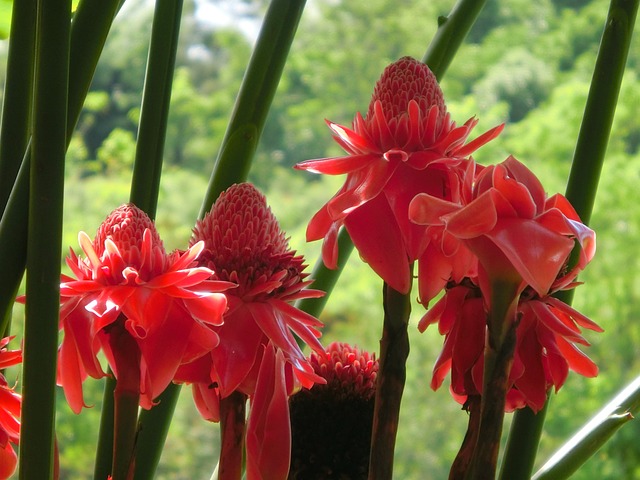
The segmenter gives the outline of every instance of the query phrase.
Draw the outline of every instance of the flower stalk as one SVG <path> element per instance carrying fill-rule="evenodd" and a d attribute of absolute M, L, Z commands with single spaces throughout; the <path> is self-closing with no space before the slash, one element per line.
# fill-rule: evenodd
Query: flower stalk
<path fill-rule="evenodd" d="M 516 343 L 516 311 L 520 290 L 518 283 L 494 281 L 491 288 L 491 304 L 487 322 L 488 330 L 484 358 L 483 389 L 481 400 L 481 412 L 476 444 L 470 468 L 465 478 L 472 479 L 491 479 L 495 478 L 506 400 L 506 395 L 509 388 L 509 379 Z"/>
<path fill-rule="evenodd" d="M 612 0 L 610 6 L 602 37 L 575 151 L 566 191 L 566 197 L 571 203 L 584 223 L 589 224 L 611 129 L 638 9 L 639 0 Z M 545 417 L 544 412 L 536 415 L 529 411 L 516 412 L 506 449 L 500 478 L 517 480 L 530 478 L 534 463 Z M 569 304 L 571 300 L 571 292 L 562 300 Z"/>
<path fill-rule="evenodd" d="M 268 8 L 236 101 L 232 117 L 227 128 L 212 174 L 199 216 L 203 218 L 223 190 L 233 184 L 245 181 L 248 175 L 253 157 L 263 130 L 267 115 L 279 83 L 283 69 L 305 5 L 305 0 L 273 0 Z"/>
<path fill-rule="evenodd" d="M 113 480 L 128 480 L 133 478 L 134 454 L 136 438 L 138 410 L 140 398 L 140 364 L 141 354 L 137 343 L 124 327 L 124 318 L 121 314 L 120 319 L 106 329 L 109 336 L 109 341 L 114 357 L 115 367 L 118 372 L 118 380 L 113 394 L 115 409 L 113 431 L 114 429 L 113 459 L 111 471 Z"/>
<path fill-rule="evenodd" d="M 395 444 L 399 421 L 400 406 L 406 378 L 406 361 L 410 348 L 407 328 L 411 309 L 410 293 L 403 294 L 395 290 L 385 283 L 383 289 L 384 320 L 382 337 L 380 343 L 379 370 L 377 380 L 369 471 L 369 480 L 388 480 L 392 479 Z"/>
<path fill-rule="evenodd" d="M 220 459 L 218 467 L 218 480 L 241 480 L 244 469 L 244 454 L 246 423 L 246 409 L 247 395 L 237 391 L 227 397 L 220 400 L 220 416 L 221 446 Z"/>
<path fill-rule="evenodd" d="M 29 190 L 26 293 L 29 297 L 25 310 L 22 419 L 20 453 L 20 476 L 25 479 L 48 479 L 54 475 L 54 443 L 56 363 L 58 331 L 60 260 L 62 237 L 62 209 L 64 190 L 64 161 L 66 146 L 67 103 L 69 50 L 69 32 L 71 13 L 71 0 L 38 1 L 37 9 L 35 86 L 34 90 L 33 135 Z"/>

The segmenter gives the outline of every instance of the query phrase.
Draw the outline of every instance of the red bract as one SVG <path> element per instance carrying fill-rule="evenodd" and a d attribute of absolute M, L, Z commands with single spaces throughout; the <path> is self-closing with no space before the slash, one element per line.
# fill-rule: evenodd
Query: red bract
<path fill-rule="evenodd" d="M 550 295 L 540 297 L 529 287 L 521 295 L 517 309 L 519 321 L 516 332 L 516 345 L 513 365 L 510 372 L 506 408 L 507 412 L 526 406 L 537 412 L 544 406 L 548 390 L 552 387 L 557 391 L 562 387 L 570 369 L 586 377 L 597 376 L 598 368 L 576 345 L 589 345 L 580 332 L 580 327 L 600 332 L 601 328 L 579 312 Z M 462 283 L 448 288 L 445 294 L 427 313 L 419 323 L 419 330 L 424 331 L 431 323 L 438 323 L 439 332 L 445 336 L 445 343 L 434 367 L 431 385 L 434 390 L 441 386 L 447 374 L 451 371 L 451 392 L 460 403 L 464 403 L 468 395 L 482 394 L 483 388 L 483 374 L 486 327 L 486 307 L 479 288 L 468 279 Z"/>
<path fill-rule="evenodd" d="M 416 194 L 424 192 L 450 200 L 457 183 L 455 177 L 461 167 L 464 171 L 465 158 L 478 148 L 498 135 L 504 126 L 495 127 L 469 143 L 464 143 L 478 121 L 472 118 L 459 127 L 451 120 L 446 108 L 441 90 L 434 75 L 427 66 L 409 57 L 404 57 L 386 68 L 376 85 L 366 117 L 356 114 L 352 129 L 328 122 L 335 139 L 349 155 L 342 157 L 311 160 L 298 164 L 296 168 L 332 175 L 347 174 L 345 184 L 311 220 L 307 230 L 307 239 L 311 241 L 323 238 L 323 261 L 330 268 L 337 268 L 337 234 L 340 227 L 345 226 L 361 256 L 382 279 L 398 291 L 407 293 L 411 287 L 410 263 L 418 258 L 424 248 L 424 227 L 409 222 L 407 212 L 409 203 Z"/>
<path fill-rule="evenodd" d="M 418 326 L 423 331 L 429 324 L 438 322 L 440 332 L 446 336 L 443 350 L 435 365 L 432 386 L 438 388 L 450 370 L 452 391 L 462 402 L 468 396 L 482 393 L 485 340 L 487 329 L 487 317 L 494 282 L 504 281 L 519 287 L 515 315 L 517 320 L 515 357 L 510 373 L 506 409 L 511 410 L 527 405 L 537 412 L 544 404 L 547 392 L 552 385 L 557 390 L 562 386 L 570 369 L 586 376 L 595 376 L 598 368 L 574 344 L 589 345 L 580 334 L 580 327 L 601 331 L 597 325 L 570 307 L 551 296 L 554 292 L 575 287 L 575 277 L 591 260 L 595 252 L 595 233 L 583 224 L 569 202 L 560 194 L 547 199 L 541 184 L 530 171 L 513 157 L 509 157 L 504 163 L 481 170 L 470 182 L 466 176 L 458 202 L 451 202 L 426 194 L 417 195 L 410 207 L 410 217 L 435 232 L 442 243 L 432 242 L 435 248 L 442 246 L 440 254 L 451 264 L 439 270 L 444 274 L 450 274 L 445 295 L 426 314 Z M 453 262 L 462 245 L 476 256 L 477 274 L 470 273 L 464 278 L 454 275 Z M 569 259 L 575 245 L 580 249 L 576 262 Z M 432 289 L 427 298 L 428 302 L 436 292 Z M 447 244 L 452 254 L 443 253 Z"/>
<path fill-rule="evenodd" d="M 225 296 L 220 292 L 229 288 L 231 284 L 209 280 L 213 272 L 205 267 L 195 267 L 194 263 L 203 249 L 203 243 L 194 244 L 187 252 L 166 253 L 153 223 L 146 214 L 132 204 L 118 207 L 101 225 L 93 242 L 83 231 L 79 233 L 79 242 L 87 258 L 80 258 L 72 250 L 66 262 L 76 278 L 63 275 L 61 286 L 60 328 L 64 330 L 64 338 L 59 350 L 58 381 L 63 387 L 70 406 L 77 414 L 83 406 L 82 383 L 88 375 L 98 379 L 105 374 L 96 356 L 102 348 L 117 380 L 120 374 L 113 358 L 130 358 L 130 368 L 139 368 L 139 388 L 141 407 L 150 408 L 155 397 L 167 387 L 181 363 L 190 362 L 206 353 L 218 343 L 218 337 L 208 325 L 220 325 L 227 304 Z M 113 351 L 119 345 L 128 346 L 126 351 Z M 132 344 L 138 351 L 129 351 Z"/>
<path fill-rule="evenodd" d="M 8 384 L 5 377 L 0 373 L 0 479 L 8 479 L 15 471 L 17 464 L 17 455 L 12 445 L 17 446 L 19 442 L 20 428 L 21 396 L 14 391 Z M 0 371 L 11 366 L 18 364 L 22 361 L 22 353 L 19 349 L 11 351 L 6 348 L 9 342 L 14 337 L 6 337 L 0 340 Z"/>
<path fill-rule="evenodd" d="M 315 382 L 324 382 L 316 374 L 298 345 L 295 335 L 317 352 L 325 352 L 318 340 L 321 323 L 313 317 L 293 307 L 290 303 L 298 299 L 320 297 L 324 292 L 305 288 L 311 283 L 306 280 L 304 259 L 289 248 L 288 241 L 262 195 L 252 184 L 234 185 L 221 194 L 209 213 L 195 227 L 192 242 L 204 241 L 205 249 L 198 262 L 216 272 L 213 278 L 236 283 L 238 287 L 228 292 L 229 309 L 224 318 L 224 325 L 214 328 L 221 342 L 208 356 L 180 369 L 176 380 L 194 383 L 194 399 L 205 419 L 219 420 L 219 400 L 237 390 L 249 396 L 252 401 L 247 434 L 248 465 L 274 474 L 288 468 L 289 452 L 282 449 L 289 444 L 289 428 L 287 396 L 302 386 L 309 389 Z M 265 432 L 275 432 L 284 437 L 276 442 L 278 455 L 267 454 L 260 449 L 267 444 L 267 440 L 253 441 Z"/>
<path fill-rule="evenodd" d="M 574 210 L 560 194 L 547 200 L 543 187 L 533 173 L 512 156 L 502 163 L 482 170 L 475 180 L 471 197 L 466 204 L 449 202 L 444 207 L 442 200 L 429 194 L 420 194 L 411 203 L 409 216 L 415 223 L 443 227 L 445 232 L 463 242 L 476 256 L 481 266 L 480 286 L 486 299 L 490 298 L 488 283 L 500 279 L 521 284 L 521 292 L 529 284 L 541 297 L 550 291 L 576 242 L 580 245 L 580 258 L 576 268 L 581 269 L 591 260 L 595 251 L 595 233 L 580 222 Z"/>

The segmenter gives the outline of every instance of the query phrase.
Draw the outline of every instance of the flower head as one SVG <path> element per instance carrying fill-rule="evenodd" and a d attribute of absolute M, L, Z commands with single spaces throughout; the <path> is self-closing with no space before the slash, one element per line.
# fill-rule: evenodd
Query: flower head
<path fill-rule="evenodd" d="M 13 388 L 9 386 L 5 377 L 0 372 L 0 479 L 9 479 L 17 467 L 17 455 L 12 445 L 17 446 L 19 442 L 20 428 L 21 396 L 15 392 Z M 22 352 L 19 350 L 8 350 L 7 346 L 9 342 L 13 337 L 6 337 L 0 340 L 0 371 L 11 366 L 18 364 L 22 361 Z"/>
<path fill-rule="evenodd" d="M 117 370 L 116 359 L 128 358 L 127 367 L 138 371 L 135 376 L 143 407 L 150 408 L 154 398 L 162 392 L 171 381 L 179 365 L 202 356 L 217 344 L 219 338 L 207 325 L 221 323 L 226 306 L 226 297 L 220 292 L 232 285 L 224 282 L 211 281 L 212 270 L 192 265 L 203 249 L 202 243 L 193 246 L 187 252 L 167 254 L 153 223 L 146 214 L 131 203 L 120 207 L 110 214 L 100 227 L 93 242 L 83 231 L 79 235 L 79 242 L 86 257 L 78 257 L 72 250 L 66 262 L 76 278 L 62 275 L 60 326 L 64 331 L 64 338 L 59 350 L 58 381 L 63 387 L 70 406 L 77 414 L 83 406 L 82 383 L 88 375 L 98 379 L 105 374 L 96 356 L 102 348 L 117 380 L 122 380 L 126 373 Z M 115 351 L 119 342 L 129 346 L 127 351 Z M 122 336 L 127 338 L 122 342 L 116 339 Z M 128 350 L 133 344 L 135 352 Z"/>
<path fill-rule="evenodd" d="M 310 283 L 306 278 L 304 259 L 289 248 L 288 240 L 266 202 L 266 198 L 251 183 L 232 185 L 222 193 L 209 212 L 195 227 L 192 243 L 204 242 L 204 251 L 198 262 L 215 272 L 212 278 L 236 283 L 237 287 L 227 293 L 229 309 L 224 318 L 224 325 L 213 327 L 221 342 L 207 357 L 182 367 L 175 378 L 179 381 L 193 382 L 195 404 L 206 419 L 219 421 L 219 401 L 236 390 L 249 396 L 251 403 L 247 434 L 248 472 L 264 469 L 276 472 L 288 470 L 289 454 L 288 446 L 289 427 L 287 397 L 301 387 L 310 388 L 313 384 L 325 381 L 316 374 L 297 343 L 296 336 L 317 352 L 325 352 L 318 340 L 321 322 L 291 305 L 297 299 L 322 296 L 323 292 L 306 288 Z M 256 441 L 267 432 L 278 437 L 275 453 L 267 441 Z"/>
<path fill-rule="evenodd" d="M 449 200 L 458 183 L 456 177 L 467 156 L 500 133 L 502 126 L 498 126 L 465 145 L 466 140 L 478 120 L 471 119 L 458 128 L 447 113 L 442 92 L 435 77 L 427 66 L 409 57 L 404 57 L 387 67 L 377 84 L 366 117 L 356 114 L 352 129 L 328 122 L 336 140 L 347 153 L 345 157 L 311 160 L 298 164 L 296 168 L 332 175 L 347 174 L 345 184 L 312 219 L 307 230 L 307 239 L 311 241 L 323 238 L 323 259 L 328 268 L 335 268 L 337 260 L 337 231 L 344 224 L 364 260 L 394 289 L 406 293 L 410 287 L 409 263 L 418 258 L 424 248 L 424 227 L 411 223 L 408 219 L 408 204 L 417 193 L 426 192 Z"/>
<path fill-rule="evenodd" d="M 426 226 L 434 233 L 432 258 L 453 262 L 453 253 L 446 254 L 444 247 L 456 254 L 472 255 L 471 269 L 457 271 L 451 266 L 439 269 L 446 282 L 445 295 L 428 311 L 419 324 L 421 331 L 436 321 L 445 339 L 444 346 L 434 368 L 432 387 L 437 389 L 451 370 L 451 391 L 463 402 L 468 396 L 482 394 L 484 352 L 487 335 L 492 326 L 487 324 L 493 289 L 497 285 L 504 289 L 505 282 L 514 285 L 513 320 L 517 322 L 514 362 L 510 371 L 506 408 L 512 410 L 527 405 L 537 412 L 544 404 L 547 392 L 552 386 L 557 390 L 563 385 L 569 369 L 586 376 L 595 376 L 598 367 L 575 346 L 589 344 L 581 335 L 580 327 L 600 331 L 600 327 L 578 312 L 552 296 L 557 291 L 574 288 L 576 277 L 592 259 L 595 252 L 595 233 L 583 224 L 569 202 L 561 194 L 548 198 L 537 178 L 522 164 L 510 156 L 504 163 L 467 173 L 474 179 L 467 181 L 457 202 L 448 202 L 427 194 L 418 195 L 410 205 L 410 218 Z M 580 251 L 576 261 L 571 255 L 575 246 Z M 426 301 L 431 299 L 436 289 L 430 289 Z"/>
<path fill-rule="evenodd" d="M 290 479 L 331 478 L 338 473 L 346 478 L 356 479 L 367 478 L 377 374 L 379 365 L 374 355 L 345 343 L 334 342 L 326 348 L 327 355 L 311 354 L 310 361 L 316 373 L 326 379 L 326 384 L 316 385 L 309 390 L 302 390 L 290 398 L 292 435 L 292 455 Z"/>

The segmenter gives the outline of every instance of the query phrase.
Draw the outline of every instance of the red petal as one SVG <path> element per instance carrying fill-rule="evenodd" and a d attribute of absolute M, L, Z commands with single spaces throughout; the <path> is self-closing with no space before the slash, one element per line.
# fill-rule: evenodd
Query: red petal
<path fill-rule="evenodd" d="M 360 169 L 368 167 L 371 163 L 380 159 L 380 154 L 362 154 L 358 155 L 352 155 L 341 157 L 329 158 L 325 158 L 309 160 L 296 164 L 294 168 L 301 170 L 306 170 L 316 174 L 338 175 L 350 173 Z"/>
<path fill-rule="evenodd" d="M 345 221 L 346 228 L 361 256 L 382 279 L 398 292 L 406 293 L 410 291 L 412 281 L 407 253 L 403 241 L 401 233 L 389 204 L 383 196 L 379 196 L 349 214 Z"/>
<path fill-rule="evenodd" d="M 289 470 L 291 450 L 291 432 L 289 415 L 288 398 L 285 376 L 285 364 L 282 352 L 276 352 L 272 345 L 268 345 L 265 349 L 261 363 L 255 395 L 251 400 L 250 413 L 247 428 L 247 480 L 286 480 Z"/>

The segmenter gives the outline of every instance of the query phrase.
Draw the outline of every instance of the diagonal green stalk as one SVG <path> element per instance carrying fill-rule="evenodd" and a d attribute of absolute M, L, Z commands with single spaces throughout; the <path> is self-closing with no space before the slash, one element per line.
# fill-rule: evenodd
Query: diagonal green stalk
<path fill-rule="evenodd" d="M 245 181 L 248 175 L 253 157 L 263 130 L 267 115 L 279 83 L 283 69 L 305 5 L 305 0 L 272 0 L 266 14 L 252 55 L 236 101 L 232 117 L 226 131 L 212 174 L 199 216 L 201 219 L 207 213 L 221 192 L 233 184 Z"/>
<path fill-rule="evenodd" d="M 487 0 L 458 0 L 448 16 L 443 16 L 438 18 L 438 29 L 422 60 L 426 64 L 428 65 L 438 80 L 440 80 L 446 71 L 458 50 L 474 23 L 485 4 Z"/>
<path fill-rule="evenodd" d="M 77 121 L 106 37 L 116 13 L 124 0 L 106 0 L 98 2 L 91 0 L 82 0 L 76 9 L 71 27 L 67 129 L 66 133 L 67 145 Z M 11 310 L 26 264 L 27 212 L 29 185 L 29 168 L 31 149 L 27 148 L 4 213 L 0 222 L 0 252 L 11 252 L 10 255 L 0 255 L 0 269 L 3 273 L 0 277 L 0 318 L 5 323 L 10 316 Z"/>
<path fill-rule="evenodd" d="M 31 131 L 31 120 L 33 77 L 34 73 L 36 0 L 13 2 L 12 19 L 2 111 L 2 120 L 0 124 L 0 219 L 1 219 L 10 195 L 27 147 Z M 12 311 L 11 306 L 21 280 L 26 256 L 26 246 L 24 241 L 18 243 L 9 238 L 3 238 L 0 242 L 0 251 L 22 252 L 8 260 L 16 265 L 0 278 L 0 305 L 7 305 L 6 309 L 0 309 L 0 338 L 9 335 Z M 26 238 L 26 222 L 23 223 L 21 238 Z M 26 205 L 19 210 L 26 213 Z M 26 199 L 26 193 L 21 197 Z"/>
<path fill-rule="evenodd" d="M 28 217 L 27 266 L 23 374 L 23 393 L 21 419 L 20 465 L 20 478 L 44 480 L 52 477 L 54 468 L 54 441 L 56 362 L 59 307 L 60 253 L 62 249 L 62 210 L 64 190 L 64 160 L 66 148 L 67 101 L 71 0 L 40 0 L 37 6 L 33 128 Z"/>
<path fill-rule="evenodd" d="M 584 464 L 585 460 L 589 458 L 622 426 L 634 418 L 640 408 L 640 377 L 638 377 L 623 389 L 562 447 L 548 460 L 534 476 L 534 480 L 559 480 L 568 478 Z"/>
<path fill-rule="evenodd" d="M 30 135 L 30 120 L 32 101 L 33 78 L 34 74 L 36 0 L 25 0 L 20 2 L 13 2 L 11 30 L 7 64 L 7 72 L 3 97 L 2 114 L 2 121 L 0 125 L 0 218 L 5 208 L 14 182 L 24 155 Z"/>
<path fill-rule="evenodd" d="M 159 190 L 168 117 L 183 4 L 183 0 L 158 0 L 155 6 L 142 103 L 130 196 L 130 201 L 146 212 L 151 218 L 155 217 Z M 142 411 L 139 418 L 124 417 L 124 422 L 132 421 L 141 425 L 136 447 L 135 478 L 153 478 L 166 437 L 177 399 L 179 388 L 171 385 L 169 392 L 175 392 L 174 398 L 166 398 L 167 391 L 161 397 L 162 407 L 156 407 L 149 411 Z M 118 383 L 111 379 L 105 385 L 100 431 L 94 476 L 101 479 L 108 471 L 114 443 L 114 428 L 127 428 L 116 421 L 113 397 Z"/>
<path fill-rule="evenodd" d="M 585 224 L 589 223 L 594 205 L 598 183 L 603 164 L 626 62 L 638 8 L 639 0 L 612 0 L 610 6 L 603 33 L 581 127 L 578 138 L 565 196 L 570 201 Z M 544 420 L 544 412 L 536 416 L 532 412 L 522 411 L 516 413 L 505 453 L 501 475 L 501 479 L 508 480 L 530 479 Z M 571 303 L 572 293 L 567 293 L 561 300 Z"/>

